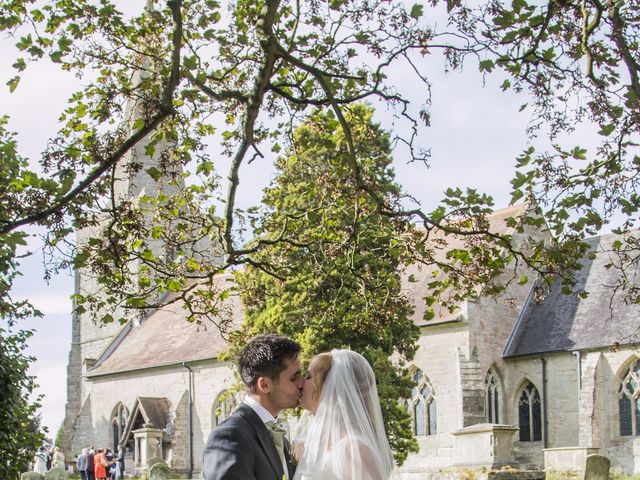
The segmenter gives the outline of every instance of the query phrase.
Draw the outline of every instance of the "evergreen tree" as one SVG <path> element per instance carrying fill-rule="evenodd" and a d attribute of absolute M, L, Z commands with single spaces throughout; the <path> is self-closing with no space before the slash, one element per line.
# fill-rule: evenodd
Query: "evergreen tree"
<path fill-rule="evenodd" d="M 346 139 L 334 114 L 317 111 L 294 133 L 291 148 L 277 160 L 278 175 L 264 194 L 264 206 L 254 219 L 257 235 L 252 246 L 263 244 L 256 262 L 237 275 L 245 310 L 244 338 L 262 332 L 278 332 L 296 339 L 303 345 L 303 359 L 333 348 L 350 348 L 363 354 L 371 363 L 376 374 L 386 428 L 397 461 L 401 463 L 416 445 L 411 433 L 410 416 L 400 400 L 410 396 L 411 383 L 402 367 L 413 357 L 419 332 L 410 318 L 412 308 L 402 292 L 400 270 L 405 252 L 405 234 L 411 226 L 401 220 L 391 220 L 379 213 L 379 207 L 364 190 L 374 188 L 388 207 L 400 201 L 400 190 L 394 182 L 388 134 L 372 121 L 373 109 L 359 104 L 348 107 L 346 117 L 352 126 L 352 141 L 361 181 L 349 174 L 353 166 Z M 286 242 L 273 241 L 282 236 L 288 238 Z"/>

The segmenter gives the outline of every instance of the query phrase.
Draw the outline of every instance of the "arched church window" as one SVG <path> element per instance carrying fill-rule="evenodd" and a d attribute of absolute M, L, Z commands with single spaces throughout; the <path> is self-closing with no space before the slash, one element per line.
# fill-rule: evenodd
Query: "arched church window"
<path fill-rule="evenodd" d="M 229 390 L 224 390 L 219 393 L 214 402 L 213 408 L 212 423 L 214 428 L 229 416 L 237 407 L 240 399 Z"/>
<path fill-rule="evenodd" d="M 433 435 L 437 433 L 437 418 L 436 399 L 435 392 L 430 382 L 426 376 L 421 370 L 417 370 L 413 377 L 416 385 L 412 390 L 412 395 L 409 404 L 413 422 L 413 431 L 416 436 L 420 436 Z"/>
<path fill-rule="evenodd" d="M 500 396 L 500 391 L 498 379 L 496 372 L 490 368 L 485 379 L 485 407 L 486 421 L 489 423 L 500 424 L 500 416 L 499 412 L 501 403 Z"/>
<path fill-rule="evenodd" d="M 635 436 L 640 435 L 640 415 L 637 414 L 640 407 L 640 359 L 632 365 L 623 376 L 619 390 L 619 401 L 618 399 L 620 436 Z"/>
<path fill-rule="evenodd" d="M 129 409 L 119 402 L 113 410 L 112 419 L 112 446 L 115 452 L 121 440 L 121 439 L 124 432 L 129 415 Z"/>
<path fill-rule="evenodd" d="M 531 382 L 527 382 L 522 391 L 519 398 L 518 408 L 519 414 L 519 431 L 520 441 L 540 441 L 542 437 L 541 432 L 542 432 L 541 403 L 538 391 Z"/>

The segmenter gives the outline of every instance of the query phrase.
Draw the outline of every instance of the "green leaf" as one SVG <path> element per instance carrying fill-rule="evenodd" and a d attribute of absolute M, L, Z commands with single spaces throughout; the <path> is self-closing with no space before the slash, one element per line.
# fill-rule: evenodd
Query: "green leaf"
<path fill-rule="evenodd" d="M 587 150 L 579 147 L 575 147 L 571 152 L 571 156 L 576 159 L 581 160 L 585 160 L 586 156 Z"/>
<path fill-rule="evenodd" d="M 494 62 L 491 60 L 484 60 L 479 63 L 479 69 L 481 72 L 486 71 L 486 72 L 490 72 L 493 70 L 494 66 Z"/>
<path fill-rule="evenodd" d="M 423 5 L 419 4 L 414 4 L 411 9 L 410 14 L 411 18 L 418 19 L 423 16 L 424 11 L 423 13 L 424 8 Z"/>
<path fill-rule="evenodd" d="M 194 56 L 185 56 L 183 60 L 183 63 L 186 68 L 191 70 L 192 69 L 196 69 L 198 66 L 198 60 L 197 56 L 193 55 Z"/>
<path fill-rule="evenodd" d="M 26 67 L 26 64 L 24 59 L 20 58 L 16 60 L 16 61 L 12 66 L 19 71 L 23 71 Z"/>
<path fill-rule="evenodd" d="M 61 51 L 66 53 L 70 51 L 70 47 L 72 44 L 72 40 L 66 36 L 62 36 L 58 41 L 58 46 Z"/>
<path fill-rule="evenodd" d="M 13 93 L 16 89 L 20 81 L 21 77 L 17 75 L 18 76 L 15 76 L 8 81 L 7 84 L 9 87 L 10 92 Z"/>
<path fill-rule="evenodd" d="M 162 173 L 159 169 L 154 166 L 150 167 L 146 171 L 152 178 L 155 182 L 158 182 L 162 177 Z"/>
<path fill-rule="evenodd" d="M 613 124 L 601 124 L 600 126 L 600 130 L 598 133 L 603 136 L 609 136 L 615 129 L 615 125 Z"/>

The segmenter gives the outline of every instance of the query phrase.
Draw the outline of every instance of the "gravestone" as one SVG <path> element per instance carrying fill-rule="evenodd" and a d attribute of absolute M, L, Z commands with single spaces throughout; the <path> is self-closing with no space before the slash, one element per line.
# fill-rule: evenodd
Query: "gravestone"
<path fill-rule="evenodd" d="M 169 467 L 164 463 L 155 463 L 149 470 L 149 480 L 168 480 L 170 471 Z"/>
<path fill-rule="evenodd" d="M 20 480 L 44 480 L 44 475 L 40 473 L 34 472 L 26 472 L 21 474 Z"/>
<path fill-rule="evenodd" d="M 68 480 L 69 476 L 69 474 L 61 467 L 55 467 L 46 472 L 43 479 L 47 480 Z"/>
<path fill-rule="evenodd" d="M 148 459 L 147 464 L 147 469 L 149 469 L 156 464 L 160 463 L 164 463 L 163 459 L 159 457 L 152 457 Z"/>
<path fill-rule="evenodd" d="M 595 454 L 591 454 L 586 457 L 584 480 L 608 480 L 609 478 L 610 460 L 604 456 Z"/>

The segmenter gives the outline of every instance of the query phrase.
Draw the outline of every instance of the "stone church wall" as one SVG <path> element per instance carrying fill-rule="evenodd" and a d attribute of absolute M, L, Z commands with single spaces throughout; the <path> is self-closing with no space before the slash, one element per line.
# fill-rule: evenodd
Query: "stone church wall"
<path fill-rule="evenodd" d="M 593 446 L 601 447 L 601 453 L 609 457 L 612 463 L 612 468 L 619 468 L 628 473 L 636 473 L 640 471 L 640 437 L 620 436 L 620 425 L 618 405 L 618 395 L 622 378 L 626 374 L 626 370 L 635 362 L 640 354 L 638 347 L 621 347 L 614 349 L 609 349 L 601 352 L 602 358 L 598 365 L 595 386 L 595 403 L 597 407 L 596 412 L 595 424 L 600 433 L 594 436 L 601 439 L 602 444 Z M 588 355 L 595 355 L 594 351 Z M 601 419 L 597 418 L 599 413 Z"/>
<path fill-rule="evenodd" d="M 519 441 L 518 434 L 514 435 L 514 449 L 516 458 L 520 463 L 543 466 L 543 448 L 558 448 L 578 445 L 578 390 L 577 365 L 575 356 L 569 353 L 545 354 L 546 394 L 546 405 L 542 405 L 543 410 L 542 418 L 546 407 L 547 422 L 543 426 L 543 439 L 539 441 Z M 536 387 L 542 402 L 545 394 L 543 383 L 543 362 L 540 356 L 508 359 L 506 369 L 503 375 L 505 393 L 505 414 L 506 424 L 519 425 L 518 406 L 521 392 L 528 380 Z M 546 445 L 544 444 L 545 436 L 546 427 Z"/>
<path fill-rule="evenodd" d="M 212 417 L 214 402 L 219 393 L 233 385 L 234 381 L 232 370 L 227 363 L 217 362 L 212 365 L 206 364 L 191 366 L 194 373 L 194 395 L 193 418 L 193 447 L 194 471 L 199 472 L 201 468 L 203 452 L 206 441 L 212 429 L 213 422 Z"/>
<path fill-rule="evenodd" d="M 173 426 L 172 439 L 175 439 L 176 449 L 169 455 L 178 462 L 177 468 L 184 471 L 189 467 L 186 463 L 188 444 L 186 429 L 188 418 L 188 399 L 189 377 L 188 370 L 180 365 L 129 373 L 123 373 L 91 379 L 87 384 L 90 390 L 91 400 L 90 407 L 91 413 L 92 435 L 82 437 L 98 448 L 112 446 L 111 415 L 115 406 L 120 402 L 132 412 L 137 397 L 166 397 L 170 404 Z M 190 365 L 194 373 L 193 384 L 193 452 L 194 472 L 199 472 L 205 443 L 211 429 L 211 415 L 214 399 L 221 390 L 230 384 L 231 370 L 224 364 L 209 360 L 196 366 Z"/>
<path fill-rule="evenodd" d="M 402 478 L 408 478 L 413 473 L 435 470 L 449 466 L 457 453 L 455 449 L 455 437 L 450 433 L 462 427 L 462 412 L 463 394 L 460 387 L 461 379 L 459 357 L 462 353 L 464 359 L 468 353 L 468 337 L 465 324 L 445 324 L 425 327 L 419 340 L 419 346 L 413 364 L 424 372 L 431 383 L 436 394 L 437 408 L 437 434 L 417 438 L 420 450 L 417 454 L 411 454 L 399 472 Z"/>
<path fill-rule="evenodd" d="M 468 310 L 469 314 L 469 326 L 471 342 L 471 348 L 477 351 L 479 365 L 484 377 L 493 364 L 502 372 L 505 366 L 502 354 L 513 330 L 519 315 L 527 300 L 532 285 L 531 283 L 521 286 L 514 286 L 509 289 L 508 295 L 502 295 L 496 298 L 482 297 L 476 302 L 469 302 Z"/>
<path fill-rule="evenodd" d="M 87 397 L 77 415 L 71 426 L 70 434 L 73 434 L 68 449 L 66 446 L 64 450 L 74 456 L 78 454 L 85 448 L 93 444 L 93 437 L 92 435 L 93 429 L 91 413 L 91 398 Z M 65 424 L 65 430 L 67 427 L 66 422 Z"/>

